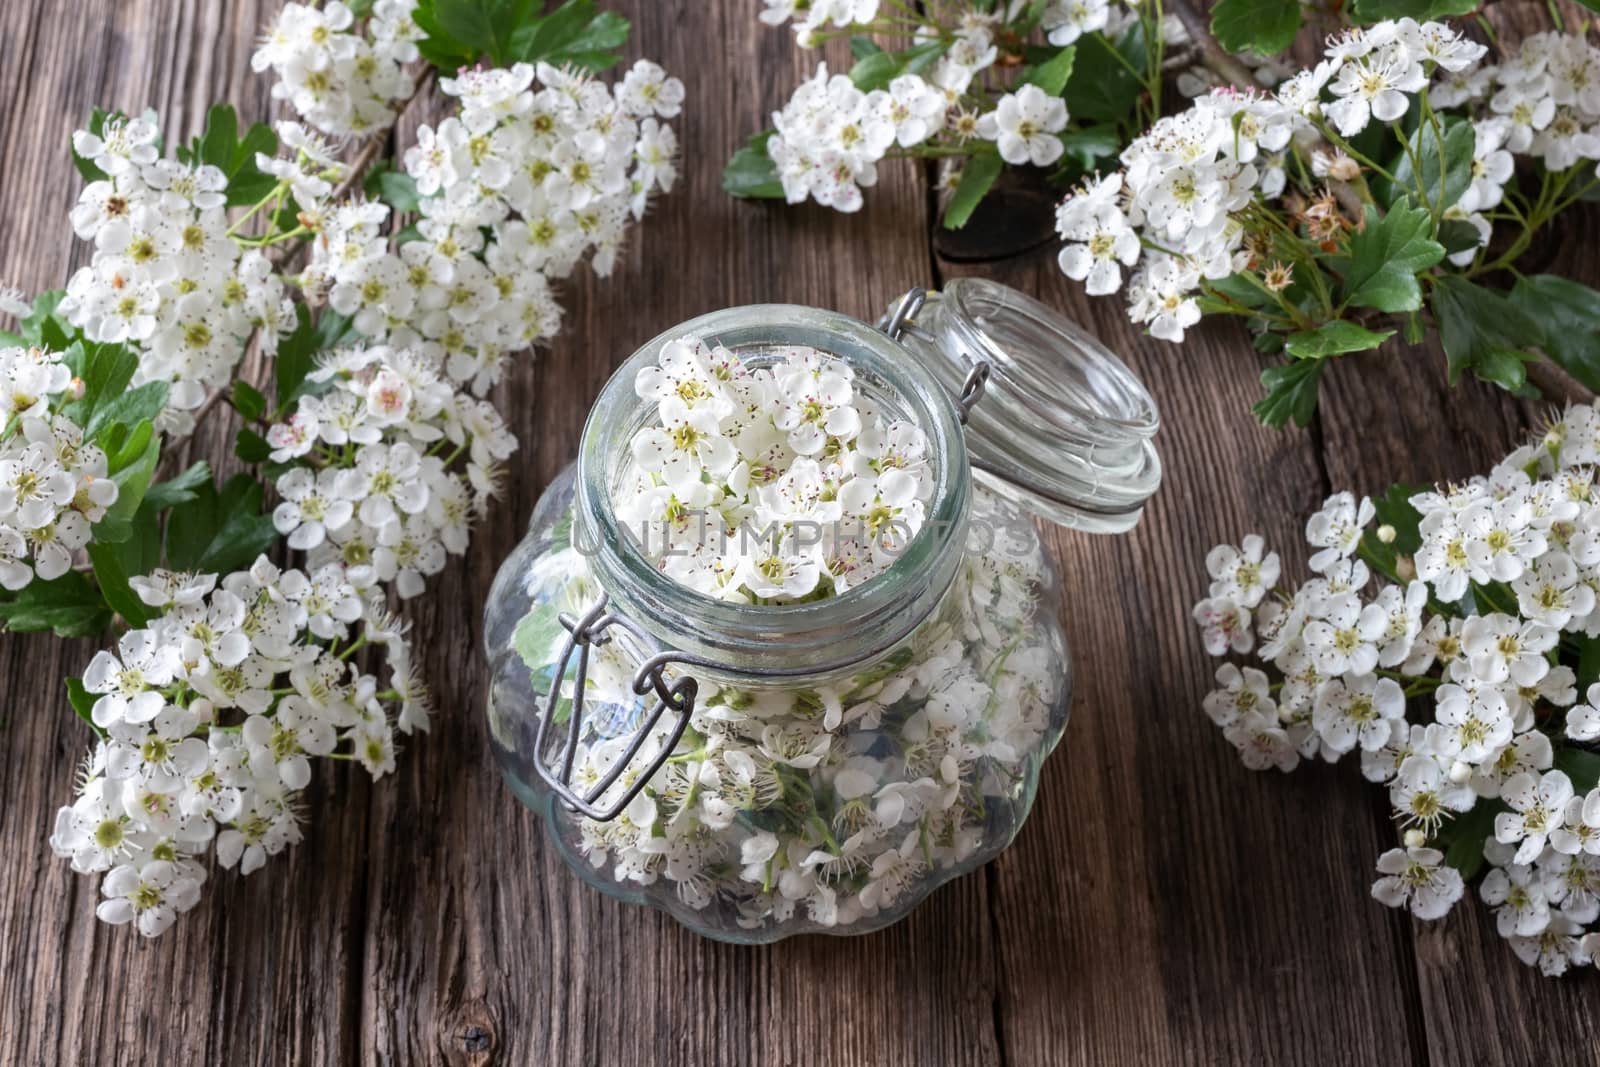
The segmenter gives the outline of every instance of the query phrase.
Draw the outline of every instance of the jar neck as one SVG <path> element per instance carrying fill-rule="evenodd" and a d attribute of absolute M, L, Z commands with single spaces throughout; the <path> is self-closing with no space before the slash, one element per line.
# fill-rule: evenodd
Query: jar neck
<path fill-rule="evenodd" d="M 611 599 L 611 610 L 638 623 L 664 646 L 745 671 L 822 675 L 859 666 L 894 647 L 934 610 L 954 579 L 963 557 L 971 489 L 966 449 L 953 403 L 930 373 L 887 335 L 845 315 L 792 305 L 762 305 L 722 310 L 682 324 L 644 344 L 606 384 L 584 427 L 578 462 L 574 543 L 582 546 L 599 583 Z M 638 534 L 619 520 L 616 508 L 634 435 L 656 417 L 654 402 L 638 398 L 633 385 L 639 370 L 654 363 L 664 342 L 691 334 L 759 365 L 764 354 L 780 346 L 810 346 L 843 359 L 854 370 L 856 387 L 884 413 L 916 423 L 928 437 L 933 489 L 922 528 L 884 573 L 827 600 L 777 606 L 738 604 L 706 596 L 662 573 L 641 547 Z"/>

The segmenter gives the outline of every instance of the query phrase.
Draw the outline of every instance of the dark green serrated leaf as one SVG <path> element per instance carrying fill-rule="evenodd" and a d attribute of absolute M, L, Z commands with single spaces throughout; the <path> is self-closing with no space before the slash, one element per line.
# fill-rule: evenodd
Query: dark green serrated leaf
<path fill-rule="evenodd" d="M 883 50 L 871 37 L 863 35 L 854 35 L 849 40 L 849 46 L 853 59 L 859 60 L 873 54 L 883 52 Z"/>
<path fill-rule="evenodd" d="M 0 619 L 10 631 L 21 632 L 52 631 L 61 637 L 82 637 L 98 634 L 109 626 L 112 615 L 98 589 L 79 571 L 69 571 L 58 578 L 48 581 L 36 579 L 9 600 L 0 600 Z"/>
<path fill-rule="evenodd" d="M 1062 132 L 1061 137 L 1065 158 L 1073 160 L 1082 172 L 1092 171 L 1100 159 L 1115 156 L 1121 147 L 1121 138 L 1113 125 L 1095 125 Z"/>
<path fill-rule="evenodd" d="M 1128 117 L 1144 90 L 1143 82 L 1128 69 L 1145 70 L 1147 65 L 1147 51 L 1142 27 L 1137 22 L 1114 44 L 1100 33 L 1087 34 L 1077 43 L 1073 66 L 1064 95 L 1069 102 L 1069 109 L 1074 119 L 1116 123 Z"/>
<path fill-rule="evenodd" d="M 251 429 L 241 429 L 238 434 L 235 446 L 235 455 L 245 463 L 254 464 L 266 462 L 270 459 L 271 447 L 262 435 Z"/>
<path fill-rule="evenodd" d="M 1283 366 L 1270 368 L 1262 373 L 1260 380 L 1267 393 L 1252 409 L 1259 421 L 1268 426 L 1281 427 L 1292 419 L 1297 426 L 1304 427 L 1308 425 L 1315 411 L 1321 372 L 1325 364 L 1318 360 L 1295 360 Z"/>
<path fill-rule="evenodd" d="M 1018 85 L 1027 84 L 1036 85 L 1047 94 L 1051 96 L 1059 96 L 1065 90 L 1075 62 L 1076 48 L 1070 45 L 1060 49 L 1055 55 L 1043 63 L 1027 68 L 1018 80 Z"/>
<path fill-rule="evenodd" d="M 753 136 L 730 160 L 723 171 L 722 186 L 725 192 L 737 198 L 782 199 L 785 195 L 774 164 L 767 152 L 766 145 L 775 132 L 768 130 Z"/>
<path fill-rule="evenodd" d="M 1361 24 L 1370 24 L 1381 21 L 1410 18 L 1420 22 L 1437 21 L 1449 16 L 1460 16 L 1470 14 L 1478 8 L 1478 0 L 1353 0 L 1348 10 L 1354 21 Z"/>
<path fill-rule="evenodd" d="M 261 418 L 265 410 L 267 401 L 263 394 L 248 383 L 241 380 L 234 383 L 231 393 L 230 402 L 234 409 L 247 419 L 252 421 Z"/>
<path fill-rule="evenodd" d="M 160 458 L 160 436 L 154 433 L 151 423 L 142 423 L 129 435 L 129 439 L 119 451 L 120 455 L 108 463 L 111 478 L 118 486 L 119 496 L 103 517 L 108 521 L 131 521 L 141 505 Z"/>
<path fill-rule="evenodd" d="M 1394 334 L 1394 330 L 1376 332 L 1342 320 L 1333 320 L 1313 330 L 1296 332 L 1287 337 L 1285 347 L 1289 355 L 1298 359 L 1319 359 L 1352 352 L 1369 350 L 1377 347 Z"/>
<path fill-rule="evenodd" d="M 1416 274 L 1442 261 L 1444 247 L 1432 239 L 1433 221 L 1428 211 L 1401 197 L 1381 218 L 1373 205 L 1367 205 L 1364 228 L 1350 237 L 1348 257 L 1335 257 L 1331 263 L 1341 276 L 1343 301 L 1347 305 L 1373 308 L 1390 313 L 1412 311 L 1421 306 L 1422 296 Z"/>
<path fill-rule="evenodd" d="M 1448 256 L 1475 249 L 1481 244 L 1481 235 L 1475 226 L 1463 219 L 1447 218 L 1440 221 L 1437 238 L 1444 247 Z"/>
<path fill-rule="evenodd" d="M 1580 749 L 1568 747 L 1557 752 L 1554 759 L 1555 768 L 1565 772 L 1571 781 L 1575 792 L 1581 796 L 1593 789 L 1600 780 L 1600 754 Z"/>
<path fill-rule="evenodd" d="M 96 582 L 106 603 L 131 626 L 135 628 L 142 627 L 151 617 L 150 609 L 140 600 L 129 584 L 129 577 L 115 547 L 109 544 L 94 542 L 89 545 L 87 550 L 93 565 Z"/>
<path fill-rule="evenodd" d="M 1528 315 L 1508 297 L 1475 284 L 1458 275 L 1444 274 L 1436 278 L 1430 306 L 1446 356 L 1449 381 L 1454 384 L 1464 370 L 1470 370 L 1478 377 L 1514 392 L 1526 384 L 1526 363 L 1538 357 L 1527 349 L 1545 344 L 1544 333 L 1538 321 Z"/>
<path fill-rule="evenodd" d="M 1399 584 L 1406 584 L 1399 575 L 1397 563 L 1400 556 L 1414 556 L 1421 546 L 1420 515 L 1410 503 L 1410 498 L 1428 487 L 1394 484 L 1383 495 L 1373 498 L 1375 521 L 1363 533 L 1361 551 L 1362 558 L 1386 577 Z M 1385 525 L 1393 527 L 1396 537 L 1387 545 L 1376 536 L 1377 528 Z"/>
<path fill-rule="evenodd" d="M 227 199 L 230 206 L 255 204 L 265 198 L 278 184 L 278 178 L 261 171 L 256 162 L 257 153 L 274 155 L 278 145 L 276 134 L 263 123 L 253 123 L 240 137 L 236 112 L 230 104 L 216 104 L 209 110 L 204 132 L 192 141 L 186 150 L 180 148 L 179 157 L 187 162 L 208 164 L 221 170 L 228 180 Z"/>
<path fill-rule="evenodd" d="M 182 504 L 195 499 L 197 488 L 210 483 L 211 473 L 208 463 L 202 459 L 174 477 L 151 485 L 146 492 L 144 504 L 159 510 Z"/>
<path fill-rule="evenodd" d="M 390 161 L 385 160 L 377 163 L 368 172 L 363 183 L 363 187 L 369 198 L 380 200 L 396 212 L 416 212 L 420 205 L 420 197 L 414 179 L 404 171 L 396 170 Z"/>
<path fill-rule="evenodd" d="M 1600 391 L 1600 293 L 1578 282 L 1554 275 L 1520 276 L 1511 292 L 1511 301 L 1529 318 L 1542 324 L 1544 336 L 1541 347 L 1550 358 L 1591 391 Z"/>
<path fill-rule="evenodd" d="M 1301 24 L 1301 0 L 1221 0 L 1212 10 L 1211 29 L 1218 42 L 1229 52 L 1251 51 L 1264 56 L 1274 55 L 1292 46 Z"/>
<path fill-rule="evenodd" d="M 1413 166 L 1410 153 L 1402 151 L 1389 168 L 1396 179 L 1391 195 L 1396 198 L 1404 196 L 1418 197 L 1436 217 L 1456 203 L 1471 184 L 1475 139 L 1474 129 L 1470 121 L 1441 118 L 1439 131 L 1431 123 L 1421 122 L 1411 138 L 1411 147 L 1418 157 L 1418 166 Z"/>
<path fill-rule="evenodd" d="M 963 168 L 960 180 L 944 213 L 942 225 L 948 229 L 959 229 L 964 226 L 974 211 L 997 179 L 1003 167 L 1003 163 L 997 153 L 982 153 L 969 158 Z"/>
<path fill-rule="evenodd" d="M 104 737 L 104 732 L 92 719 L 92 709 L 98 698 L 95 694 L 88 693 L 80 677 L 68 676 L 65 680 L 69 703 L 77 716 L 81 719 L 99 736 Z"/>
<path fill-rule="evenodd" d="M 898 56 L 893 53 L 879 51 L 857 60 L 850 70 L 848 76 L 857 89 L 867 92 L 886 88 L 891 80 L 899 73 L 901 66 Z"/>
<path fill-rule="evenodd" d="M 1483 848 L 1486 839 L 1492 836 L 1495 816 L 1507 809 L 1501 801 L 1480 798 L 1471 809 L 1446 822 L 1441 830 L 1439 844 L 1444 845 L 1444 863 L 1457 869 L 1464 881 L 1471 881 L 1480 871 L 1484 863 Z"/>
<path fill-rule="evenodd" d="M 556 66 L 578 66 L 591 70 L 605 69 L 621 58 L 615 51 L 627 42 L 631 24 L 624 18 L 611 12 L 601 13 L 594 0 L 568 0 L 543 18 L 529 18 L 516 10 L 522 6 L 521 0 L 501 0 L 500 6 L 511 11 L 516 24 L 510 29 L 506 53 L 506 61 L 546 62 Z M 539 5 L 535 3 L 532 10 L 536 13 Z"/>
<path fill-rule="evenodd" d="M 260 481 L 242 472 L 230 479 L 219 492 L 210 482 L 196 489 L 194 499 L 173 509 L 168 520 L 167 549 L 168 565 L 176 569 L 223 574 L 247 567 L 276 541 L 278 536 L 270 515 L 261 513 L 264 491 Z"/>
<path fill-rule="evenodd" d="M 167 382 L 155 381 L 125 391 L 94 407 L 92 414 L 84 428 L 84 437 L 102 444 L 101 437 L 109 426 L 118 425 L 130 428 L 154 420 L 165 408 L 170 386 Z"/>

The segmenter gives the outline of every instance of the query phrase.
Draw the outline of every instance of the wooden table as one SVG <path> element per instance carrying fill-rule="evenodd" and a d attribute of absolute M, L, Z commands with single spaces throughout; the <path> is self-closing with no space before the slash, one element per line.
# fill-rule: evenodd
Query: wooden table
<path fill-rule="evenodd" d="M 635 24 L 629 55 L 651 55 L 686 81 L 681 187 L 654 207 L 608 284 L 583 277 L 564 287 L 567 325 L 551 350 L 519 364 L 496 399 L 523 444 L 506 498 L 408 616 L 442 709 L 432 734 L 409 743 L 396 775 L 373 786 L 360 771 L 318 772 L 305 842 L 247 879 L 219 871 L 199 908 L 153 944 L 94 920 L 95 884 L 50 855 L 44 841 L 90 737 L 65 704 L 61 679 L 84 668 L 96 644 L 17 636 L 0 637 L 0 1047 L 7 1063 L 989 1064 L 1227 1063 L 1571 1063 L 1600 1056 L 1594 974 L 1550 982 L 1517 962 L 1474 902 L 1427 926 L 1369 900 L 1373 860 L 1396 840 L 1381 792 L 1365 785 L 1353 765 L 1260 775 L 1248 773 L 1198 707 L 1211 673 L 1188 618 L 1209 545 L 1258 529 L 1301 565 L 1301 522 L 1335 486 L 1376 493 L 1393 480 L 1434 480 L 1479 472 L 1527 433 L 1539 411 L 1472 382 L 1447 390 L 1438 349 L 1397 347 L 1330 372 L 1319 419 L 1309 432 L 1268 432 L 1249 419 L 1260 363 L 1239 330 L 1203 328 L 1181 349 L 1139 336 L 1115 300 L 1090 300 L 1058 272 L 1050 246 L 1001 262 L 951 264 L 934 251 L 928 175 L 910 164 L 888 165 L 860 216 L 733 202 L 718 189 L 721 163 L 807 71 L 788 34 L 757 23 L 755 2 L 614 2 Z M 1016 846 L 987 868 L 937 892 L 903 924 L 861 939 L 805 938 L 761 949 L 697 939 L 661 915 L 606 899 L 571 876 L 492 767 L 483 722 L 478 606 L 544 484 L 572 458 L 584 412 L 613 367 L 656 330 L 714 308 L 763 300 L 808 303 L 870 318 L 904 288 L 971 272 L 992 276 L 1036 294 L 1089 325 L 1146 378 L 1165 415 L 1166 484 L 1134 534 L 1108 539 L 1054 532 L 1077 675 L 1074 717 Z M 60 285 L 86 256 L 65 220 L 80 186 L 66 140 L 94 105 L 162 112 L 169 142 L 196 132 L 210 101 L 231 100 L 248 119 L 278 114 L 247 59 L 277 0 L 7 0 L 0 12 L 0 278 L 35 290 Z M 1600 283 L 1596 215 L 1567 231 L 1548 268 Z M 441 111 L 429 100 L 405 119 L 398 140 Z M 195 454 L 225 455 L 221 427 L 211 426 Z"/>

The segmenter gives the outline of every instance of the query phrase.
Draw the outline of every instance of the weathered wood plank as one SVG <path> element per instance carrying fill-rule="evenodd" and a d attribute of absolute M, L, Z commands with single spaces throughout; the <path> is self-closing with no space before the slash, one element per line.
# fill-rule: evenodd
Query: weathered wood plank
<path fill-rule="evenodd" d="M 1317 766 L 1289 776 L 1252 774 L 1198 707 L 1214 669 L 1187 611 L 1205 589 L 1204 554 L 1214 544 L 1257 530 L 1285 554 L 1286 566 L 1303 565 L 1300 526 L 1325 493 L 1318 455 L 1304 435 L 1265 430 L 1250 419 L 1259 361 L 1240 330 L 1208 324 L 1179 348 L 1142 336 L 1127 322 L 1121 300 L 1091 298 L 1060 273 L 1049 249 L 1002 264 L 946 265 L 948 275 L 982 273 L 1031 292 L 1091 329 L 1144 378 L 1162 413 L 1163 486 L 1134 533 L 1115 539 L 1052 531 L 1064 578 L 1063 601 L 1076 668 L 1074 714 L 1059 752 L 1046 767 L 1036 812 L 1013 848 L 993 864 L 1004 1048 L 1014 1063 L 1387 1062 L 1421 1057 L 1405 926 L 1367 900 L 1365 871 L 1379 835 L 1356 776 Z M 1296 1025 L 1323 1012 L 1333 989 L 1340 1003 L 1337 1025 Z"/>

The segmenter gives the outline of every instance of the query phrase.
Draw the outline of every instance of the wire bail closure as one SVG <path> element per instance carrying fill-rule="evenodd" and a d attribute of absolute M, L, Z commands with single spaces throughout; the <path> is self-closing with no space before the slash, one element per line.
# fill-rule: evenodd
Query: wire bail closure
<path fill-rule="evenodd" d="M 642 662 L 632 680 L 632 691 L 639 696 L 655 695 L 655 706 L 636 730 L 627 748 L 601 778 L 580 795 L 572 785 L 577 746 L 584 720 L 589 653 L 591 648 L 609 643 L 613 635 L 606 631 L 617 626 L 648 647 L 656 645 L 641 627 L 607 610 L 609 597 L 604 594 L 580 619 L 563 611 L 558 619 L 569 635 L 556 666 L 543 713 L 538 718 L 533 760 L 535 771 L 568 808 L 596 821 L 610 822 L 620 815 L 670 757 L 688 727 L 696 702 L 699 682 L 687 675 L 669 683 L 664 671 L 672 662 L 689 662 L 693 658 L 670 652 L 657 652 Z M 596 803 L 621 777 L 665 713 L 671 710 L 679 718 L 662 750 L 612 804 L 602 808 Z M 546 735 L 561 697 L 561 687 L 574 651 L 578 653 L 571 710 L 567 720 L 559 773 L 547 766 L 543 757 Z"/>
<path fill-rule="evenodd" d="M 927 302 L 927 291 L 921 287 L 913 287 L 904 294 L 891 311 L 879 320 L 876 327 L 898 342 L 904 333 L 916 327 L 915 316 Z M 983 396 L 991 371 L 991 364 L 983 359 L 973 362 L 964 380 L 959 394 L 955 399 L 959 422 L 965 426 L 971 409 Z"/>

